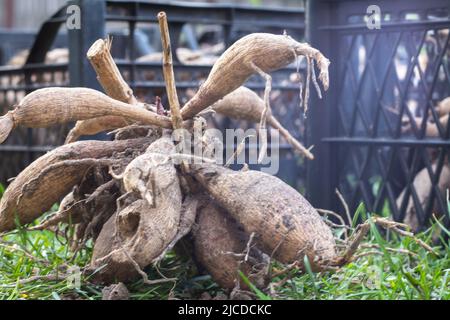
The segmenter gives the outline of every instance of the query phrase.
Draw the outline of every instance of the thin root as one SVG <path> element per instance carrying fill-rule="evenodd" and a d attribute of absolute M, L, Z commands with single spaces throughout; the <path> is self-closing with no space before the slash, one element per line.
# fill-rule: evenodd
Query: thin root
<path fill-rule="evenodd" d="M 267 129 L 266 131 L 267 114 L 271 114 L 270 99 L 270 93 L 272 89 L 272 77 L 257 66 L 253 63 L 251 63 L 252 68 L 262 77 L 266 80 L 264 95 L 265 106 L 262 112 L 259 127 L 259 132 L 261 143 L 260 152 L 258 158 L 258 164 L 262 163 L 267 151 Z"/>

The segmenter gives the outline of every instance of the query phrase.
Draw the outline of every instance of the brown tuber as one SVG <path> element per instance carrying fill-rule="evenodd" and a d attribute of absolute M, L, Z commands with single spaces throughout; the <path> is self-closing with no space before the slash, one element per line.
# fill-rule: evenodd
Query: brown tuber
<path fill-rule="evenodd" d="M 114 153 L 123 151 L 127 149 L 141 149 L 151 142 L 150 138 L 137 139 L 118 141 L 83 141 L 59 147 L 37 159 L 24 170 L 11 182 L 0 201 L 0 233 L 15 228 L 15 215 L 21 224 L 29 223 L 51 208 L 53 204 L 68 194 L 74 185 L 81 181 L 87 169 L 95 165 L 97 159 L 108 158 L 106 164 L 113 162 L 111 158 Z"/>
<path fill-rule="evenodd" d="M 194 116 L 226 95 L 237 89 L 252 75 L 256 73 L 261 74 L 266 74 L 286 66 L 295 61 L 296 57 L 300 55 L 308 56 L 312 58 L 317 62 L 320 72 L 319 78 L 321 81 L 325 90 L 327 90 L 329 85 L 328 70 L 329 60 L 324 57 L 317 49 L 311 47 L 306 43 L 300 43 L 286 35 L 277 35 L 265 33 L 252 33 L 238 40 L 224 52 L 214 65 L 207 79 L 201 86 L 195 96 L 187 102 L 181 111 L 183 119 L 190 118 Z"/>
<path fill-rule="evenodd" d="M 233 171 L 219 166 L 208 164 L 196 164 L 191 166 L 192 174 L 206 190 L 236 221 L 242 225 L 248 234 L 255 232 L 257 243 L 264 252 L 274 257 L 281 262 L 290 263 L 297 261 L 303 262 L 303 256 L 307 255 L 312 266 L 316 270 L 321 270 L 323 262 L 335 260 L 337 255 L 335 242 L 331 230 L 321 218 L 319 214 L 303 196 L 294 189 L 276 177 L 257 171 L 250 170 L 246 171 Z"/>
<path fill-rule="evenodd" d="M 115 115 L 124 117 L 144 124 L 157 125 L 161 127 L 172 128 L 170 118 L 139 108 L 130 105 L 113 99 L 96 90 L 85 88 L 72 88 L 52 87 L 37 90 L 24 97 L 16 108 L 0 118 L 0 144 L 6 139 L 10 132 L 14 127 L 21 126 L 33 128 L 43 128 L 72 121 L 89 119 L 109 115 Z"/>
<path fill-rule="evenodd" d="M 255 122 L 259 122 L 262 116 L 264 109 L 264 102 L 256 93 L 249 89 L 242 86 L 230 93 L 210 107 L 216 112 L 231 118 Z M 269 125 L 278 130 L 282 136 L 286 139 L 289 144 L 291 144 L 298 153 L 312 160 L 314 158 L 313 154 L 288 132 L 272 114 L 267 114 L 267 121 Z"/>
<path fill-rule="evenodd" d="M 139 272 L 140 268 L 144 268 L 156 260 L 172 242 L 177 235 L 180 221 L 182 195 L 176 170 L 172 162 L 167 160 L 171 152 L 175 150 L 173 143 L 167 138 L 161 138 L 150 145 L 144 154 L 138 157 L 129 164 L 123 174 L 123 184 L 126 191 L 124 202 L 131 196 L 132 203 L 123 208 L 119 207 L 118 213 L 111 217 L 102 230 L 95 244 L 91 265 L 91 269 L 95 269 L 105 265 L 96 275 L 101 282 L 110 282 L 116 279 L 120 281 L 128 281 L 134 278 Z"/>
<path fill-rule="evenodd" d="M 432 181 L 427 167 L 425 167 L 416 174 L 413 181 L 413 187 L 417 195 L 418 202 L 417 205 L 421 206 L 424 211 L 425 211 L 431 196 L 433 187 Z M 411 227 L 414 232 L 418 231 L 421 224 L 419 220 L 414 199 L 411 193 L 410 194 L 406 205 L 405 216 L 403 222 Z M 450 187 L 450 169 L 448 164 L 444 164 L 441 171 L 438 182 L 437 187 L 442 197 L 445 197 L 445 193 Z M 397 199 L 397 207 L 400 208 L 403 203 L 406 191 L 404 189 Z M 435 197 L 434 203 L 432 204 L 433 212 L 438 213 L 440 210 Z M 437 163 L 433 163 L 430 167 L 435 173 L 437 168 Z M 439 216 L 443 213 L 440 212 Z"/>
<path fill-rule="evenodd" d="M 245 287 L 243 282 L 239 281 L 240 277 L 238 271 L 243 272 L 253 284 L 263 286 L 265 281 L 262 273 L 258 273 L 256 269 L 262 269 L 266 266 L 261 255 L 255 257 L 249 253 L 251 260 L 245 261 L 246 252 L 245 252 L 249 237 L 231 216 L 227 212 L 206 196 L 201 199 L 197 213 L 197 225 L 194 231 L 194 252 L 196 260 L 207 270 L 214 280 L 223 288 L 232 289 L 239 283 L 240 286 Z"/>

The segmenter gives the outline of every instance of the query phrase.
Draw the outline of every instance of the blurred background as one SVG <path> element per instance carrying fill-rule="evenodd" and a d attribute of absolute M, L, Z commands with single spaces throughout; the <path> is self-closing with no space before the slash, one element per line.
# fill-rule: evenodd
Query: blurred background
<path fill-rule="evenodd" d="M 0 28 L 17 28 L 30 30 L 34 30 L 39 27 L 42 22 L 67 2 L 64 0 L 41 0 L 37 1 L 23 0 L 0 0 Z M 216 3 L 239 4 L 244 5 L 246 4 L 259 7 L 264 6 L 277 6 L 302 8 L 304 5 L 304 0 L 191 0 L 188 2 Z M 178 1 L 152 1 L 164 4 L 173 2 L 175 3 Z"/>

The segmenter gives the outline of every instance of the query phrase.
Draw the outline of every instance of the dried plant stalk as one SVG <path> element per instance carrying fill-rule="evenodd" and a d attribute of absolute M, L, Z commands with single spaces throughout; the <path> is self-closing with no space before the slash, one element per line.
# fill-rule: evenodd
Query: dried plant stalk
<path fill-rule="evenodd" d="M 166 85 L 166 89 L 169 101 L 172 121 L 173 121 L 173 129 L 181 129 L 183 121 L 180 111 L 180 106 L 177 94 L 175 82 L 175 78 L 173 68 L 172 54 L 171 49 L 170 38 L 167 21 L 167 17 L 165 12 L 160 12 L 158 16 L 161 38 L 163 53 L 163 72 Z"/>
<path fill-rule="evenodd" d="M 134 105 L 138 104 L 137 100 L 134 96 L 132 90 L 122 77 L 119 70 L 112 57 L 110 51 L 111 43 L 110 39 L 102 40 L 104 39 L 97 39 L 90 48 L 87 53 L 87 57 L 97 74 L 97 78 L 100 83 L 107 94 L 109 96 L 114 99 Z"/>
<path fill-rule="evenodd" d="M 96 72 L 98 80 L 108 96 L 114 99 L 133 105 L 138 105 L 138 101 L 134 96 L 132 90 L 125 81 L 122 76 L 110 53 L 111 42 L 110 39 L 99 39 L 91 46 L 87 53 L 87 57 Z M 105 131 L 120 128 L 129 125 L 130 121 L 125 118 L 118 116 L 106 116 L 97 118 L 78 121 L 68 135 L 65 143 L 70 143 L 76 141 L 81 135 L 93 135 Z"/>

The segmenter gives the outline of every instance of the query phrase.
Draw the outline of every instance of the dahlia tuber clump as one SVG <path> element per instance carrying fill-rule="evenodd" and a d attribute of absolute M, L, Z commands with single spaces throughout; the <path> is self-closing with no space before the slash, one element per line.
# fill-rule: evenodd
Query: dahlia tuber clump
<path fill-rule="evenodd" d="M 317 271 L 339 267 L 351 260 L 369 225 L 362 224 L 345 250 L 339 250 L 331 229 L 318 212 L 300 193 L 276 177 L 254 170 L 235 171 L 214 163 L 210 147 L 213 140 L 204 130 L 206 121 L 199 115 L 209 108 L 228 117 L 259 122 L 260 133 L 264 139 L 266 122 L 275 129 L 300 153 L 310 159 L 314 156 L 282 126 L 272 114 L 269 103 L 271 80 L 269 73 L 293 62 L 300 56 L 305 56 L 308 65 L 306 86 L 302 98 L 306 110 L 311 79 L 320 96 L 320 88 L 315 77 L 315 63 L 319 70 L 319 79 L 326 91 L 329 85 L 328 72 L 329 60 L 318 50 L 305 43 L 300 43 L 288 36 L 258 33 L 243 37 L 225 51 L 215 63 L 207 79 L 192 98 L 181 108 L 176 92 L 166 16 L 160 12 L 159 17 L 163 48 L 163 70 L 171 114 L 165 115 L 137 100 L 123 79 L 109 52 L 111 42 L 98 40 L 89 51 L 88 56 L 107 95 L 89 88 L 49 88 L 37 90 L 25 96 L 16 108 L 0 118 L 0 142 L 4 141 L 16 126 L 43 127 L 73 121 L 78 121 L 66 140 L 68 144 L 57 148 L 36 160 L 17 176 L 8 187 L 0 202 L 0 232 L 15 229 L 17 223 L 24 225 L 31 223 L 51 208 L 54 203 L 61 201 L 59 210 L 30 229 L 35 230 L 53 229 L 63 223 L 73 223 L 76 227 L 71 244 L 75 251 L 90 239 L 94 241 L 92 260 L 84 270 L 95 282 L 107 284 L 132 281 L 140 276 L 148 284 L 177 280 L 171 278 L 149 279 L 144 269 L 159 262 L 181 241 L 191 241 L 195 260 L 219 285 L 228 290 L 249 289 L 241 278 L 242 273 L 259 288 L 265 289 L 272 275 L 271 264 L 273 260 L 303 269 L 306 261 Z M 208 151 L 198 155 L 187 154 L 187 149 L 179 148 L 186 138 L 178 129 L 199 134 L 194 144 Z M 242 85 L 253 74 L 258 74 L 266 80 L 264 99 Z M 89 141 L 73 142 L 81 135 L 88 135 L 112 129 L 113 141 Z M 401 225 L 381 219 L 373 219 L 378 223 L 407 236 Z M 260 158 L 265 154 L 265 140 L 262 139 Z"/>

